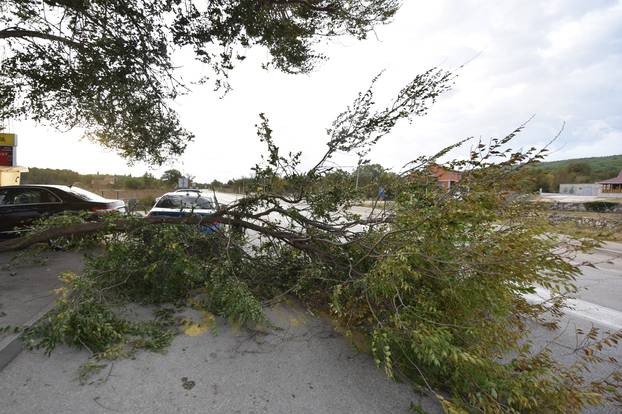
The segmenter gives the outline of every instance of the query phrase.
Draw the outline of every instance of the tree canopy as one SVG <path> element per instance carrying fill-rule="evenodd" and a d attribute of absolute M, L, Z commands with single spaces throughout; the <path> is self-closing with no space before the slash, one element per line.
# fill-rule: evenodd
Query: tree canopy
<path fill-rule="evenodd" d="M 229 89 L 227 76 L 237 62 L 244 60 L 246 50 L 252 47 L 266 47 L 270 57 L 264 65 L 289 73 L 308 73 L 323 56 L 313 48 L 322 39 L 346 34 L 362 38 L 377 25 L 387 23 L 400 6 L 400 0 L 215 0 L 199 5 L 190 0 L 143 0 L 130 2 L 118 0 L 7 0 L 0 5 L 0 43 L 5 53 L 0 66 L 0 119 L 29 117 L 37 121 L 46 121 L 59 128 L 82 127 L 91 139 L 117 151 L 128 159 L 162 163 L 167 156 L 181 154 L 194 135 L 183 127 L 170 104 L 178 95 L 188 90 L 177 74 L 173 55 L 181 49 L 191 48 L 197 60 L 207 65 L 204 76 L 219 88 Z"/>

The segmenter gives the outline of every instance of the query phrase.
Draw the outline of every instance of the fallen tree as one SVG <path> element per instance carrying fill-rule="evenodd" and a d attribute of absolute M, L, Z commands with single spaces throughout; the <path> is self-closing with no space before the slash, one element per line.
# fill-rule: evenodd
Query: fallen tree
<path fill-rule="evenodd" d="M 254 167 L 256 191 L 207 217 L 127 219 L 112 218 L 102 223 L 81 223 L 59 228 L 49 221 L 26 238 L 2 243 L 0 250 L 22 248 L 42 240 L 68 236 L 106 234 L 97 239 L 104 251 L 90 256 L 83 274 L 66 274 L 56 309 L 39 325 L 25 331 L 28 345 L 52 351 L 60 342 L 89 349 L 97 361 L 122 357 L 139 349 L 160 350 L 170 342 L 175 331 L 170 304 L 188 305 L 248 324 L 267 323 L 262 306 L 291 294 L 311 307 L 329 311 L 346 329 L 364 334 L 377 364 L 392 378 L 410 381 L 418 390 L 436 396 L 447 412 L 524 413 L 572 413 L 607 400 L 620 404 L 620 373 L 616 370 L 602 379 L 585 379 L 591 365 L 605 362 L 599 351 L 622 340 L 622 333 L 586 333 L 587 341 L 576 349 L 576 362 L 568 367 L 552 359 L 550 348 L 533 349 L 529 341 L 529 325 L 536 322 L 554 330 L 564 310 L 564 298 L 576 291 L 573 283 L 580 270 L 568 260 L 574 252 L 594 245 L 592 240 L 558 240 L 536 206 L 513 192 L 519 170 L 543 157 L 542 150 L 512 151 L 508 145 L 521 128 L 502 138 L 473 143 L 468 158 L 447 163 L 445 168 L 461 170 L 461 181 L 446 192 L 429 173 L 431 167 L 462 142 L 431 157 L 420 158 L 405 166 L 393 192 L 397 195 L 391 211 L 371 209 L 360 215 L 352 211 L 358 194 L 352 182 L 329 165 L 337 152 L 353 152 L 362 157 L 401 120 L 423 115 L 438 95 L 448 89 L 452 76 L 433 69 L 414 78 L 387 107 L 376 109 L 372 88 L 360 94 L 349 108 L 339 115 L 328 132 L 328 150 L 311 169 L 302 170 L 300 153 L 283 156 L 274 142 L 267 118 L 262 114 L 257 133 L 268 149 L 265 158 Z M 138 324 L 125 319 L 114 308 L 128 302 L 151 303 L 164 307 L 151 322 Z M 553 299 L 541 305 L 528 302 L 524 297 L 538 286 L 551 290 Z M 208 221 L 227 224 L 211 234 L 200 233 L 198 226 Z M 278 180 L 287 179 L 289 192 L 275 191 L 271 185 Z"/>

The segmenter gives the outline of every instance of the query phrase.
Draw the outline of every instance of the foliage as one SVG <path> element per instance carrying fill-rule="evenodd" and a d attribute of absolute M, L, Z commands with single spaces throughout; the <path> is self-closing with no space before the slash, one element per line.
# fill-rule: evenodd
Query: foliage
<path fill-rule="evenodd" d="M 604 212 L 613 211 L 618 204 L 614 202 L 598 201 L 594 201 L 592 202 L 588 202 L 584 203 L 584 206 L 587 211 L 600 212 Z"/>
<path fill-rule="evenodd" d="M 202 264 L 186 253 L 191 241 L 195 239 L 196 228 L 187 229 L 182 226 L 164 225 L 150 228 L 138 228 L 128 237 L 115 237 L 106 242 L 106 254 L 92 257 L 88 262 L 86 272 L 105 279 L 107 283 L 113 286 L 122 284 L 123 288 L 119 294 L 126 296 L 128 300 L 150 303 L 158 303 L 173 302 L 182 298 L 191 290 L 200 287 L 204 271 Z"/>
<path fill-rule="evenodd" d="M 431 70 L 414 78 L 386 107 L 375 103 L 373 87 L 355 97 L 354 104 L 339 115 L 328 132 L 326 152 L 311 169 L 301 170 L 300 153 L 281 155 L 265 115 L 261 114 L 257 132 L 268 152 L 254 168 L 252 187 L 260 189 L 204 218 L 228 224 L 207 236 L 188 224 L 159 224 L 137 220 L 130 230 L 103 238 L 104 254 L 91 258 L 73 291 L 62 297 L 56 312 L 71 315 L 49 320 L 32 335 L 48 348 L 62 341 L 77 345 L 76 337 L 99 350 L 129 343 L 133 333 L 124 329 L 127 322 L 112 310 L 115 303 L 135 301 L 153 304 L 184 303 L 244 322 L 265 322 L 260 305 L 292 294 L 313 308 L 329 311 L 349 332 L 357 331 L 367 339 L 374 357 L 389 377 L 415 384 L 419 390 L 437 397 L 448 413 L 576 413 L 607 400 L 619 404 L 622 376 L 616 371 L 606 378 L 586 380 L 591 366 L 605 362 L 600 351 L 619 342 L 622 332 L 601 335 L 594 330 L 584 334 L 574 363 L 566 366 L 554 360 L 549 345 L 535 349 L 528 338 L 533 325 L 555 330 L 565 309 L 565 299 L 576 291 L 574 281 L 580 270 L 570 260 L 572 253 L 596 246 L 599 240 L 558 237 L 552 230 L 544 212 L 517 192 L 523 170 L 544 157 L 541 150 L 513 151 L 509 145 L 522 128 L 487 143 L 476 142 L 469 158 L 444 165 L 463 174 L 461 181 L 446 192 L 430 175 L 430 167 L 465 140 L 434 155 L 413 160 L 393 182 L 395 201 L 390 211 L 370 211 L 363 217 L 350 210 L 359 195 L 349 174 L 331 168 L 330 159 L 340 151 L 353 152 L 361 158 L 400 121 L 424 114 L 440 93 L 448 89 L 453 77 L 443 71 Z M 553 298 L 545 303 L 531 303 L 525 298 L 539 287 L 547 289 Z M 96 331 L 101 323 L 111 329 Z M 289 189 L 283 193 L 281 183 L 286 182 Z M 69 306 L 62 301 L 77 297 Z M 91 300 L 80 300 L 83 291 Z"/>
<path fill-rule="evenodd" d="M 348 187 L 348 191 L 362 200 L 374 200 L 378 197 L 381 186 L 385 191 L 385 199 L 392 199 L 394 195 L 394 187 L 398 187 L 398 174 L 386 169 L 378 164 L 363 163 L 351 172 L 337 167 L 319 178 L 315 187 L 327 189 L 336 186 L 342 191 L 344 186 Z M 296 181 L 287 177 L 271 176 L 269 182 L 265 179 L 259 182 L 255 179 L 246 177 L 229 180 L 226 184 L 215 181 L 210 184 L 217 191 L 227 191 L 244 194 L 262 191 L 269 187 L 271 192 L 286 195 L 295 195 L 297 190 Z"/>
<path fill-rule="evenodd" d="M 549 254 L 560 242 L 556 237 L 546 236 L 544 219 L 529 206 L 504 194 L 510 181 L 500 180 L 498 170 L 476 171 L 463 175 L 462 192 L 449 197 L 434 184 L 414 183 L 397 199 L 395 220 L 389 232 L 383 235 L 382 254 L 360 281 L 345 281 L 338 285 L 332 306 L 343 320 L 369 333 L 377 363 L 391 376 L 412 378 L 429 391 L 445 389 L 453 399 L 444 401 L 446 410 L 481 410 L 485 412 L 573 412 L 580 406 L 599 402 L 600 398 L 592 388 L 572 379 L 571 373 L 587 372 L 583 361 L 568 369 L 551 359 L 548 350 L 536 351 L 523 341 L 527 330 L 525 317 L 539 317 L 542 310 L 528 304 L 522 295 L 531 291 L 535 285 L 544 286 L 564 294 L 574 291 L 573 281 L 577 271 L 562 255 Z M 501 358 L 513 353 L 517 355 L 508 362 Z M 549 312 L 558 312 L 557 303 Z"/>
<path fill-rule="evenodd" d="M 50 353 L 58 344 L 65 343 L 75 346 L 84 347 L 96 353 L 102 352 L 121 341 L 124 334 L 128 332 L 130 326 L 115 315 L 102 301 L 96 291 L 95 282 L 85 277 L 69 273 L 63 273 L 60 278 L 66 286 L 57 290 L 59 295 L 54 311 L 40 324 L 33 329 L 27 332 L 26 341 L 31 347 L 43 348 Z M 41 341 L 35 341 L 33 337 L 41 337 Z"/>
<path fill-rule="evenodd" d="M 593 173 L 608 178 L 616 176 L 622 166 L 622 155 L 613 155 L 609 156 L 571 159 L 569 160 L 548 161 L 538 164 L 538 168 L 548 171 L 552 171 L 564 169 L 570 172 L 581 172 L 585 174 Z"/>
<path fill-rule="evenodd" d="M 198 225 L 159 225 L 143 227 L 139 226 L 130 233 L 119 233 L 104 241 L 105 250 L 104 254 L 91 256 L 85 266 L 85 276 L 98 282 L 99 288 L 107 290 L 118 300 L 148 304 L 185 303 L 190 300 L 201 308 L 235 320 L 258 322 L 263 319 L 259 305 L 249 293 L 244 283 L 231 277 L 226 277 L 226 270 L 235 267 L 231 254 L 222 258 L 222 241 L 214 235 L 204 234 Z"/>
<path fill-rule="evenodd" d="M 393 199 L 395 195 L 395 190 L 399 188 L 398 175 L 386 169 L 378 164 L 363 164 L 358 167 L 351 174 L 354 182 L 358 184 L 358 191 L 361 197 L 365 199 L 375 199 L 379 197 L 379 192 L 380 188 L 384 189 L 384 199 Z"/>
<path fill-rule="evenodd" d="M 142 177 L 124 177 L 118 182 L 122 188 L 133 189 L 135 190 L 142 189 L 167 188 L 169 184 L 157 179 L 151 174 L 146 171 Z"/>
<path fill-rule="evenodd" d="M 245 50 L 253 46 L 267 49 L 270 59 L 264 64 L 289 73 L 308 72 L 322 56 L 312 49 L 320 39 L 347 34 L 361 39 L 377 25 L 386 23 L 399 7 L 399 0 L 346 0 L 337 2 L 321 0 L 262 0 L 209 1 L 199 5 L 189 0 L 157 0 L 123 1 L 119 0 L 59 1 L 55 0 L 33 1 L 9 0 L 0 4 L 0 43 L 8 53 L 0 66 L 0 119 L 24 117 L 47 122 L 64 129 L 78 126 L 85 129 L 87 136 L 133 160 L 145 160 L 160 164 L 170 155 L 180 155 L 194 135 L 184 129 L 169 103 L 187 89 L 176 69 L 172 55 L 190 48 L 197 60 L 208 66 L 206 78 L 213 76 L 216 87 L 228 89 L 227 76 L 237 62 L 245 59 Z"/>
<path fill-rule="evenodd" d="M 93 179 L 89 176 L 85 177 L 74 171 L 65 169 L 52 169 L 32 167 L 28 169 L 30 171 L 21 174 L 21 182 L 24 184 L 54 184 L 61 185 L 90 184 Z"/>
<path fill-rule="evenodd" d="M 116 234 L 100 239 L 104 252 L 87 256 L 85 268 L 81 274 L 65 273 L 60 276 L 64 286 L 56 290 L 58 296 L 54 310 L 39 324 L 25 330 L 25 340 L 28 347 L 45 349 L 48 353 L 60 344 L 86 348 L 92 353 L 91 365 L 94 361 L 128 356 L 140 349 L 159 351 L 166 350 L 182 321 L 174 318 L 175 311 L 164 304 L 187 305 L 245 323 L 265 322 L 260 303 L 250 292 L 244 282 L 226 277 L 222 270 L 231 265 L 215 266 L 221 259 L 216 255 L 222 250 L 218 242 L 200 232 L 198 226 L 180 225 L 162 225 L 149 227 L 138 226 L 130 233 Z M 160 306 L 152 319 L 138 321 L 124 315 L 123 308 L 133 302 Z"/>
<path fill-rule="evenodd" d="M 160 180 L 165 182 L 169 185 L 173 187 L 176 187 L 178 183 L 178 180 L 183 177 L 183 175 L 179 170 L 173 169 L 169 169 L 163 173 L 160 179 Z"/>
<path fill-rule="evenodd" d="M 92 213 L 86 212 L 80 212 L 76 213 L 68 213 L 45 217 L 35 220 L 31 227 L 26 229 L 26 234 L 34 234 L 61 227 L 75 225 L 85 223 L 93 219 Z M 87 237 L 83 236 L 79 237 L 75 237 L 71 235 L 67 236 L 50 239 L 48 243 L 50 247 L 61 250 L 70 249 L 74 249 L 91 248 L 97 244 L 101 237 L 98 233 Z M 116 213 L 114 217 L 118 216 Z"/>

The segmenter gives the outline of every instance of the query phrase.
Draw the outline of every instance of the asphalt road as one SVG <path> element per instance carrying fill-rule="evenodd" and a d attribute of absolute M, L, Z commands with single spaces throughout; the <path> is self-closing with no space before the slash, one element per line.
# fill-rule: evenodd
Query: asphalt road
<path fill-rule="evenodd" d="M 83 265 L 83 257 L 80 253 L 68 252 L 59 253 L 46 251 L 36 255 L 26 251 L 17 255 L 10 253 L 0 253 L 0 326 L 6 325 L 13 326 L 25 324 L 53 302 L 54 296 L 53 289 L 57 288 L 60 284 L 57 276 L 62 272 L 80 270 Z M 0 333 L 0 340 L 7 336 L 7 333 Z"/>
<path fill-rule="evenodd" d="M 594 262 L 595 268 L 587 266 L 582 266 L 582 276 L 578 279 L 577 284 L 580 290 L 577 296 L 579 299 L 618 311 L 622 313 L 622 250 L 619 258 L 615 258 L 611 255 L 606 255 L 598 252 L 591 255 L 587 255 L 583 254 L 578 256 L 575 262 L 588 261 Z"/>
<path fill-rule="evenodd" d="M 169 351 L 163 355 L 141 352 L 133 359 L 113 362 L 83 385 L 77 379 L 79 366 L 89 358 L 87 352 L 61 347 L 49 357 L 39 352 L 23 352 L 0 372 L 0 413 L 173 413 L 229 413 L 233 414 L 286 413 L 408 413 L 410 404 L 420 404 L 431 414 L 439 413 L 440 409 L 434 401 L 415 394 L 408 385 L 390 382 L 381 370 L 377 369 L 369 355 L 356 350 L 354 344 L 342 336 L 328 320 L 310 314 L 295 303 L 287 303 L 268 310 L 269 317 L 280 329 L 262 332 L 246 331 L 221 320 L 197 336 L 183 334 L 175 339 Z M 580 290 L 559 331 L 552 332 L 533 325 L 531 337 L 536 349 L 551 345 L 556 359 L 571 365 L 577 358 L 577 327 L 586 331 L 595 326 L 603 330 L 622 328 L 622 259 L 598 253 L 576 257 L 577 263 L 590 260 L 596 267 L 582 266 L 582 274 L 577 281 Z M 605 405 L 585 410 L 586 414 L 611 414 L 621 412 L 617 408 Z M 614 367 L 607 364 L 593 368 L 590 379 L 597 379 L 607 375 Z M 604 352 L 622 360 L 622 345 Z M 200 323 L 200 316 L 194 313 L 194 318 Z M 546 291 L 540 290 L 541 296 L 546 296 Z"/>
<path fill-rule="evenodd" d="M 585 264 L 580 267 L 581 275 L 577 278 L 576 283 L 578 290 L 576 298 L 569 301 L 570 308 L 562 319 L 560 327 L 557 331 L 549 331 L 533 324 L 531 339 L 535 345 L 535 349 L 539 349 L 545 346 L 551 347 L 555 359 L 568 365 L 574 363 L 582 351 L 576 351 L 584 338 L 576 333 L 577 329 L 587 332 L 593 327 L 597 328 L 601 334 L 622 330 L 622 249 L 620 255 L 604 254 L 597 251 L 591 254 L 579 254 L 573 262 L 578 265 Z M 588 380 L 597 380 L 605 377 L 613 370 L 622 368 L 610 363 L 604 363 L 593 367 L 587 377 Z M 592 407 L 584 411 L 585 414 L 620 414 L 620 408 L 607 404 L 597 407 Z M 614 347 L 603 350 L 600 354 L 605 358 L 611 356 L 622 361 L 622 343 Z M 548 299 L 549 295 L 545 289 L 538 289 L 538 294 L 529 299 L 536 300 Z M 617 250 L 622 246 L 616 246 Z"/>
<path fill-rule="evenodd" d="M 221 320 L 200 336 L 181 335 L 175 339 L 169 351 L 164 355 L 141 352 L 134 359 L 118 361 L 110 364 L 83 386 L 76 379 L 79 367 L 88 357 L 87 352 L 61 347 L 48 357 L 40 353 L 23 352 L 0 373 L 0 413 L 93 414 L 127 413 L 135 414 L 172 413 L 255 414 L 266 413 L 285 414 L 338 413 L 385 414 L 410 413 L 410 404 L 419 404 L 431 414 L 442 412 L 435 401 L 417 396 L 408 385 L 391 382 L 381 370 L 377 369 L 369 355 L 357 351 L 352 344 L 335 330 L 327 320 L 311 315 L 295 303 L 286 303 L 268 310 L 268 316 L 280 329 L 257 332 L 244 331 Z"/>

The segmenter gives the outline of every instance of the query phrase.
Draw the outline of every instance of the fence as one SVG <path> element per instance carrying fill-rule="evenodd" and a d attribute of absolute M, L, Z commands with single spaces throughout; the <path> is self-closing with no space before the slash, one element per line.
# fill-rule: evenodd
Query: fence
<path fill-rule="evenodd" d="M 126 189 L 122 190 L 108 189 L 95 189 L 90 191 L 92 191 L 100 195 L 105 198 L 124 200 L 129 211 L 147 211 L 153 206 L 156 198 L 171 190 L 163 189 L 154 189 L 132 190 Z"/>
<path fill-rule="evenodd" d="M 158 197 L 170 190 L 162 189 L 124 190 L 106 189 L 101 190 L 93 191 L 101 195 L 102 197 L 107 198 L 125 200 L 135 199 L 137 200 L 149 198 L 153 200 Z"/>

